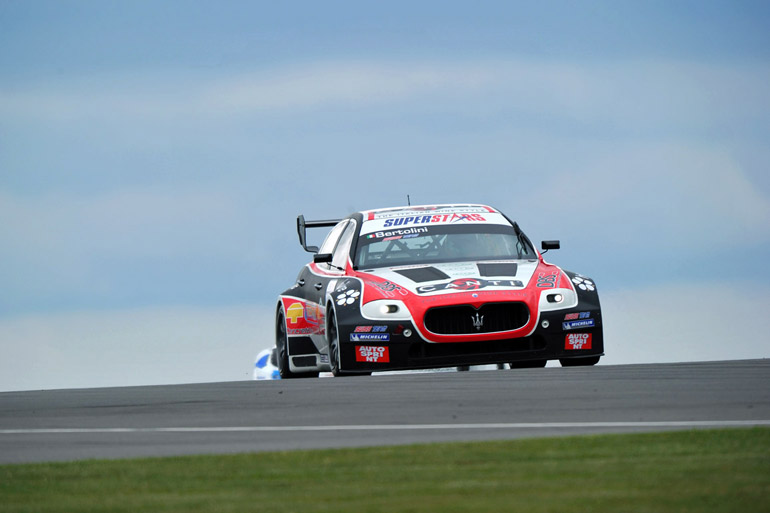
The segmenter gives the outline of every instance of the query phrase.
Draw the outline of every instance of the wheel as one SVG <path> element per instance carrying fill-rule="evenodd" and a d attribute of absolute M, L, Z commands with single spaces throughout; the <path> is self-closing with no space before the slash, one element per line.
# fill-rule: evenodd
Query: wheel
<path fill-rule="evenodd" d="M 278 312 L 276 318 L 276 340 L 277 364 L 281 378 L 285 379 L 314 377 L 318 377 L 318 372 L 297 373 L 290 370 L 288 356 L 288 340 L 286 332 L 286 328 L 283 307 Z"/>
<path fill-rule="evenodd" d="M 371 375 L 371 372 L 364 371 L 360 372 L 342 371 L 340 365 L 340 351 L 339 334 L 336 319 L 333 308 L 330 305 L 327 309 L 330 313 L 328 317 L 327 336 L 329 359 L 332 374 L 336 377 L 357 375 L 360 376 L 366 376 Z"/>
<path fill-rule="evenodd" d="M 600 356 L 594 356 L 596 357 L 584 358 L 575 358 L 559 359 L 560 362 L 563 367 L 586 366 L 592 366 L 597 364 L 600 360 Z"/>
<path fill-rule="evenodd" d="M 338 377 L 342 375 L 340 368 L 339 340 L 336 319 L 333 309 L 329 308 L 330 313 L 328 319 L 327 336 L 329 359 L 332 374 L 336 377 Z"/>
<path fill-rule="evenodd" d="M 544 360 L 534 360 L 517 362 L 513 362 L 509 364 L 511 369 L 526 368 L 541 368 L 546 366 L 547 360 L 543 359 Z"/>

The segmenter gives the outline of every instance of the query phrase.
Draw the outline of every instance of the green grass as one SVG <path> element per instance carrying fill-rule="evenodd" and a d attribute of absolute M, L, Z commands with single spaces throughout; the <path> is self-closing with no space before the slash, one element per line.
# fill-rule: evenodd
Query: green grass
<path fill-rule="evenodd" d="M 178 511 L 183 512 L 308 512 L 313 511 L 346 512 L 506 511 L 535 512 L 735 512 L 770 511 L 770 428 L 701 430 L 647 434 L 591 436 L 477 443 L 454 443 L 356 449 L 301 451 L 232 455 L 14 465 L 0 466 L 0 512 Z"/>

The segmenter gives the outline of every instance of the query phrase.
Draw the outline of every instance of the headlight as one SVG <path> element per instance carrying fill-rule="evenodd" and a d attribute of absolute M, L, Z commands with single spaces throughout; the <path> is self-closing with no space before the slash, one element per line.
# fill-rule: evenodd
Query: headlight
<path fill-rule="evenodd" d="M 375 320 L 411 320 L 411 315 L 403 302 L 398 300 L 375 300 L 362 305 L 361 310 L 363 317 Z"/>
<path fill-rule="evenodd" d="M 384 315 L 397 313 L 399 310 L 399 305 L 395 304 L 384 304 L 380 305 L 380 312 Z"/>
<path fill-rule="evenodd" d="M 576 293 L 569 289 L 552 289 L 548 290 L 545 290 L 541 293 L 539 303 L 539 311 L 547 311 L 558 310 L 575 307 L 578 302 Z"/>

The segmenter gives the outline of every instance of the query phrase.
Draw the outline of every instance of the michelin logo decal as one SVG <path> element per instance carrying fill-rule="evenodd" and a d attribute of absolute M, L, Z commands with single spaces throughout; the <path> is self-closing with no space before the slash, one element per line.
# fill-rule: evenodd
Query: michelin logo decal
<path fill-rule="evenodd" d="M 350 333 L 350 342 L 376 341 L 389 341 L 390 337 L 388 333 Z"/>
<path fill-rule="evenodd" d="M 584 328 L 592 327 L 596 326 L 593 319 L 587 319 L 585 320 L 581 320 L 566 322 L 562 322 L 563 330 L 568 330 Z"/>

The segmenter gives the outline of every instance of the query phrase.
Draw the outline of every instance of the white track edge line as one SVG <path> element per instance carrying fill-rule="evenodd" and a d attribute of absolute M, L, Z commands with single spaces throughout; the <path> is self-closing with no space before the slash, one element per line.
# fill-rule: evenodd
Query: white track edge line
<path fill-rule="evenodd" d="M 375 431 L 420 430 L 482 430 L 509 429 L 513 430 L 534 429 L 597 428 L 634 428 L 715 427 L 770 426 L 770 420 L 709 420 L 705 421 L 647 421 L 625 422 L 565 422 L 446 424 L 349 425 L 307 426 L 240 426 L 186 427 L 84 428 L 32 428 L 0 429 L 0 435 L 17 434 L 58 434 L 139 433 L 232 432 L 281 432 L 304 431 L 308 432 L 331 431 Z"/>

